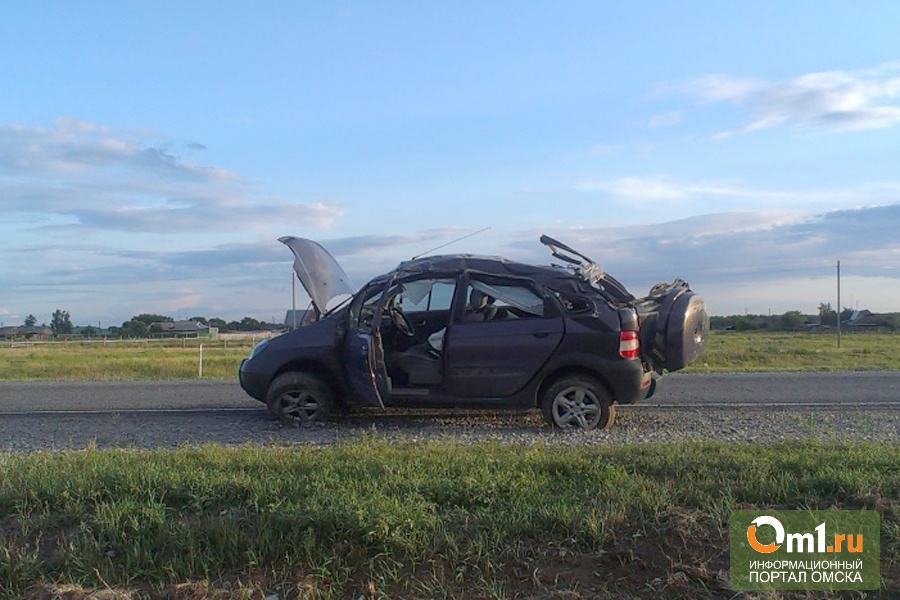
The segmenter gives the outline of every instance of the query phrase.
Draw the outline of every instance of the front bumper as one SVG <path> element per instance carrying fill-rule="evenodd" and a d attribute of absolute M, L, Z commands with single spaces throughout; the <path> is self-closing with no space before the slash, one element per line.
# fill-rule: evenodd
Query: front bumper
<path fill-rule="evenodd" d="M 245 358 L 241 362 L 239 369 L 239 381 L 242 388 L 248 395 L 261 402 L 265 403 L 269 384 L 269 378 L 267 374 L 253 371 L 249 359 Z"/>

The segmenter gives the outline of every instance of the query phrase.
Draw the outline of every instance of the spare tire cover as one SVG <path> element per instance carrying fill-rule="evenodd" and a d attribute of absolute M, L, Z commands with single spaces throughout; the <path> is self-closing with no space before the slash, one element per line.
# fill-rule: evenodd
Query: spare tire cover
<path fill-rule="evenodd" d="M 709 316 L 703 299 L 692 291 L 683 289 L 674 292 L 663 302 L 657 323 L 657 348 L 663 355 L 663 367 L 670 371 L 682 369 L 698 358 L 704 349 L 709 330 Z"/>

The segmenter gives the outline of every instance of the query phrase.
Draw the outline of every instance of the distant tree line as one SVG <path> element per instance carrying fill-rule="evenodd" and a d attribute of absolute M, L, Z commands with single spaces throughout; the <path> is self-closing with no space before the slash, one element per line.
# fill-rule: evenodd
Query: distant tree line
<path fill-rule="evenodd" d="M 105 335 L 112 337 L 139 338 L 151 337 L 156 332 L 153 324 L 175 322 L 175 318 L 165 315 L 146 313 L 136 315 L 119 326 L 112 326 L 103 332 L 98 325 L 74 326 L 69 310 L 57 309 L 52 313 L 49 326 L 45 321 L 40 327 L 49 327 L 54 337 L 78 335 L 85 338 L 90 338 Z M 220 332 L 248 332 L 264 330 L 280 330 L 284 328 L 283 324 L 260 321 L 251 317 L 244 317 L 240 320 L 227 321 L 217 317 L 209 318 L 196 316 L 186 320 L 196 322 L 208 327 L 215 328 Z M 24 319 L 24 326 L 28 328 L 37 328 L 38 319 L 32 313 Z"/>
<path fill-rule="evenodd" d="M 821 329 L 837 327 L 838 313 L 829 303 L 820 303 L 818 314 L 804 314 L 797 310 L 788 311 L 780 315 L 762 315 L 752 314 L 709 317 L 711 329 L 722 330 L 748 331 L 755 330 L 794 331 L 804 329 Z M 900 313 L 871 314 L 872 323 L 874 327 L 886 330 L 895 331 L 900 330 Z M 840 317 L 842 323 L 849 322 L 855 310 L 846 307 L 841 310 Z"/>
<path fill-rule="evenodd" d="M 54 335 L 59 335 L 70 334 L 74 331 L 70 315 L 68 311 L 57 309 L 51 316 L 51 322 L 49 327 Z M 24 321 L 24 327 L 32 328 L 37 326 L 37 319 L 33 314 L 29 314 Z M 45 321 L 40 327 L 47 327 Z"/>
<path fill-rule="evenodd" d="M 172 317 L 158 314 L 143 313 L 133 317 L 128 321 L 122 323 L 121 327 L 110 327 L 109 335 L 119 337 L 146 338 L 155 333 L 154 324 L 176 321 Z M 279 330 L 283 328 L 283 324 L 260 321 L 251 317 L 244 317 L 239 321 L 227 321 L 217 317 L 208 318 L 201 316 L 196 316 L 185 320 L 196 322 L 208 327 L 215 328 L 220 332 L 248 332 L 264 330 Z"/>

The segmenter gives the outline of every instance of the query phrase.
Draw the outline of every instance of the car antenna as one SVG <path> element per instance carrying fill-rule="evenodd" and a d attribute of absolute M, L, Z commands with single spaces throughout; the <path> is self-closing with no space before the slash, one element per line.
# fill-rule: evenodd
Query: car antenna
<path fill-rule="evenodd" d="M 451 241 L 421 253 L 417 255 L 412 257 L 411 260 L 414 260 L 421 257 L 434 251 L 445 247 L 483 232 L 492 228 L 489 226 Z"/>

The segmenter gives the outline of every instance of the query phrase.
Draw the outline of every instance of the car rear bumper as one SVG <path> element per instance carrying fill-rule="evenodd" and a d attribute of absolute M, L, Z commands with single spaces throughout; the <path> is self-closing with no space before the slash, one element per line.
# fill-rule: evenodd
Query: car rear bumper
<path fill-rule="evenodd" d="M 653 371 L 645 371 L 642 363 L 638 360 L 627 360 L 623 361 L 612 361 L 606 365 L 605 376 L 612 390 L 615 401 L 620 404 L 632 404 L 647 397 L 651 390 Z"/>

